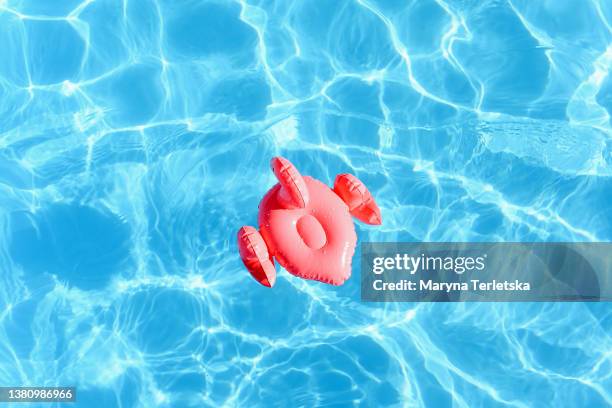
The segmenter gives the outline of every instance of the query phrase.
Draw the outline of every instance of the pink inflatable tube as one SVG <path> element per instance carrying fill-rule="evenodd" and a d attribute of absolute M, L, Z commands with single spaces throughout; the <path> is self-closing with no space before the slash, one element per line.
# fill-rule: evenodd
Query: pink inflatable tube
<path fill-rule="evenodd" d="M 272 169 L 279 182 L 269 190 L 259 205 L 259 233 L 255 228 L 247 226 L 241 228 L 238 233 L 238 244 L 241 257 L 246 267 L 255 279 L 264 286 L 272 287 L 276 281 L 275 259 L 290 273 L 301 278 L 315 280 L 335 285 L 342 285 L 351 275 L 351 262 L 357 239 L 351 215 L 368 224 L 380 225 L 382 221 L 379 209 L 371 195 L 362 182 L 350 174 L 337 175 L 333 190 L 319 181 L 307 176 L 302 176 L 288 160 L 280 157 L 274 157 L 271 162 Z"/>

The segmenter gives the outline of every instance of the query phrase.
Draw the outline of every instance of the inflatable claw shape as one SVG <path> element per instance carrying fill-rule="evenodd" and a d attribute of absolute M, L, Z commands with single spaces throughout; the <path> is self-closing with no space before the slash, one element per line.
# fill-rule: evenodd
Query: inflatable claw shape
<path fill-rule="evenodd" d="M 343 174 L 337 176 L 333 190 L 321 182 L 308 176 L 301 176 L 297 169 L 286 159 L 276 156 L 271 162 L 271 167 L 279 182 L 266 193 L 259 206 L 259 233 L 255 228 L 248 226 L 242 227 L 238 233 L 238 243 L 240 255 L 246 267 L 254 278 L 264 286 L 273 287 L 276 278 L 275 260 L 292 274 L 301 278 L 315 280 L 334 285 L 341 285 L 351 276 L 351 262 L 357 239 L 351 215 L 367 224 L 380 225 L 382 221 L 379 208 L 370 193 L 362 182 L 353 175 Z"/>

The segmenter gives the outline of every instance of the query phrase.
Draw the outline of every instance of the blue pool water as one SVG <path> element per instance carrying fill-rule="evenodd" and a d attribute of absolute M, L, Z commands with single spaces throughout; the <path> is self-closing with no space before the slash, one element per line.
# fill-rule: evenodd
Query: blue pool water
<path fill-rule="evenodd" d="M 346 406 L 467 407 L 603 407 L 612 405 L 612 308 L 606 303 L 361 304 L 357 256 L 352 277 L 342 288 L 300 280 L 281 270 L 275 289 L 261 287 L 249 276 L 238 257 L 235 234 L 241 225 L 256 225 L 258 200 L 275 181 L 267 163 L 273 155 L 285 155 L 303 172 L 331 184 L 337 172 L 353 172 L 367 184 L 383 210 L 383 227 L 357 226 L 360 241 L 611 241 L 612 233 L 612 3 L 606 0 L 418 1 L 268 1 L 72 0 L 54 1 L 0 0 L 0 385 L 77 386 L 77 407 L 342 407 Z"/>

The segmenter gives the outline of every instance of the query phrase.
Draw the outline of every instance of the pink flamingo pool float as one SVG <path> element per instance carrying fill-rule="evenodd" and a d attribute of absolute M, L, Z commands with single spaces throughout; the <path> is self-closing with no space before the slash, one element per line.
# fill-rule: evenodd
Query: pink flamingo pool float
<path fill-rule="evenodd" d="M 363 183 L 353 175 L 341 174 L 336 177 L 333 190 L 323 183 L 310 177 L 301 175 L 291 162 L 281 156 L 271 159 L 271 167 L 278 181 L 266 194 L 259 205 L 259 231 L 249 226 L 241 227 L 238 233 L 238 247 L 243 263 L 255 279 L 264 286 L 272 287 L 277 279 L 274 259 L 290 273 L 301 278 L 314 280 L 334 285 L 341 285 L 350 277 L 352 260 L 357 239 L 351 215 L 367 224 L 380 225 L 382 221 L 380 211 L 372 196 Z"/>

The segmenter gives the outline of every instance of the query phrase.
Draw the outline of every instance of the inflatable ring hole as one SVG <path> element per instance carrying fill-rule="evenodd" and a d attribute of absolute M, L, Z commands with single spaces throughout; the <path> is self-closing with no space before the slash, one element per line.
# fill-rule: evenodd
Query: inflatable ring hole
<path fill-rule="evenodd" d="M 300 236 L 307 246 L 312 249 L 321 249 L 327 242 L 327 238 L 324 230 L 320 222 L 312 215 L 305 215 L 298 219 L 296 227 Z"/>

